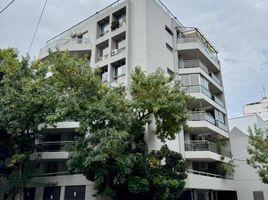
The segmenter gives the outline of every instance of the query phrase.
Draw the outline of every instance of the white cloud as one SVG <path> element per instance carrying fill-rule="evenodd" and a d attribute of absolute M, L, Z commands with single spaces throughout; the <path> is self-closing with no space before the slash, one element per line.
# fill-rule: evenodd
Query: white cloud
<path fill-rule="evenodd" d="M 268 36 L 268 29 L 267 25 L 268 17 L 268 0 L 216 0 L 161 0 L 185 26 L 197 26 L 207 37 L 220 52 L 219 56 L 221 60 L 228 110 L 232 117 L 242 113 L 242 108 L 243 104 L 259 100 L 262 93 L 262 84 L 268 88 Z M 55 1 L 49 0 L 35 40 L 31 54 L 36 56 L 40 48 L 45 45 L 47 40 L 113 2 L 113 0 L 57 0 Z M 4 48 L 9 46 L 18 47 L 22 53 L 27 52 L 31 38 L 43 5 L 43 1 L 25 0 L 20 0 L 13 3 L 0 17 L 0 48 Z M 10 1 L 2 0 L 4 5 Z"/>

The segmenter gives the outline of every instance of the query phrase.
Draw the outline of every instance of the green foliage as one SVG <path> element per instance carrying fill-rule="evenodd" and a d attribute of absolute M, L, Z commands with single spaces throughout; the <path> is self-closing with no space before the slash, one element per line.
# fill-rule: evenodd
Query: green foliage
<path fill-rule="evenodd" d="M 168 139 L 174 139 L 176 135 L 186 126 L 187 112 L 187 104 L 190 99 L 181 89 L 180 84 L 172 79 L 165 76 L 162 70 L 158 70 L 154 73 L 147 75 L 138 68 L 136 68 L 132 76 L 132 81 L 130 87 L 130 97 L 126 94 L 122 88 L 106 88 L 106 92 L 96 101 L 87 103 L 88 106 L 82 111 L 85 114 L 79 119 L 82 133 L 87 132 L 86 139 L 82 138 L 77 141 L 76 145 L 72 147 L 69 160 L 68 165 L 72 171 L 86 175 L 87 179 L 94 181 L 98 195 L 113 199 L 149 199 L 178 199 L 184 188 L 186 175 L 186 162 L 180 154 L 169 150 L 167 146 L 163 146 L 159 151 L 148 152 L 146 143 L 144 139 L 145 135 L 145 127 L 153 117 L 156 121 L 156 128 L 155 132 L 156 136 L 164 142 Z"/>
<path fill-rule="evenodd" d="M 10 164 L 6 166 L 8 186 L 6 188 L 12 198 L 25 187 L 32 185 L 31 178 L 36 175 L 36 161 L 30 159 L 30 155 L 34 152 L 34 141 L 40 123 L 53 124 L 60 121 L 69 120 L 80 121 L 80 126 L 78 130 L 79 136 L 75 144 L 69 147 L 71 152 L 68 164 L 71 171 L 84 174 L 88 179 L 95 182 L 96 190 L 98 195 L 113 199 L 140 199 L 178 199 L 185 185 L 186 171 L 186 162 L 179 153 L 173 152 L 164 145 L 160 150 L 148 152 L 145 139 L 146 128 L 153 119 L 156 124 L 155 134 L 164 144 L 166 140 L 175 139 L 176 135 L 185 127 L 188 114 L 187 108 L 190 98 L 181 90 L 180 83 L 165 75 L 163 71 L 158 70 L 154 73 L 147 75 L 137 67 L 133 73 L 129 93 L 122 87 L 112 88 L 101 82 L 97 72 L 90 68 L 88 60 L 84 58 L 78 58 L 67 53 L 54 52 L 50 54 L 49 58 L 46 62 L 37 61 L 31 62 L 26 58 L 19 58 L 17 53 L 14 49 L 0 50 L 0 124 L 1 136 L 6 137 L 5 144 L 0 144 L 9 147 Z"/>
<path fill-rule="evenodd" d="M 139 118 L 148 120 L 149 116 L 153 115 L 156 122 L 156 134 L 159 139 L 163 142 L 167 139 L 175 139 L 176 134 L 180 132 L 184 126 L 185 128 L 188 116 L 187 107 L 191 98 L 183 92 L 181 87 L 180 82 L 174 80 L 170 77 L 166 77 L 163 71 L 159 69 L 155 72 L 151 74 L 147 75 L 140 68 L 136 68 L 132 76 L 132 82 L 130 87 L 131 95 L 133 99 L 133 106 L 135 109 Z"/>
<path fill-rule="evenodd" d="M 235 165 L 233 159 L 232 159 L 227 162 L 225 161 L 225 157 L 223 155 L 224 146 L 226 143 L 227 142 L 223 140 L 218 137 L 217 137 L 215 141 L 216 146 L 217 150 L 218 153 L 222 155 L 220 159 L 221 159 L 221 162 L 218 163 L 217 166 L 218 171 L 222 176 L 231 175 L 235 172 Z"/>
<path fill-rule="evenodd" d="M 249 142 L 248 149 L 249 157 L 247 161 L 248 164 L 254 168 L 257 169 L 257 172 L 263 183 L 264 183 L 268 184 L 268 130 L 265 131 L 259 128 L 255 125 L 253 129 L 249 127 Z"/>

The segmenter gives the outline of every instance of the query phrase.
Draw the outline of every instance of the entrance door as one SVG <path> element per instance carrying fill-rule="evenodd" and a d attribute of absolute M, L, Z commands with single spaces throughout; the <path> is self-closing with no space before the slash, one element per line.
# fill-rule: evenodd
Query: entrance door
<path fill-rule="evenodd" d="M 60 195 L 61 187 L 59 186 L 55 187 L 45 187 L 44 190 L 43 196 L 43 200 L 60 200 Z"/>
<path fill-rule="evenodd" d="M 34 200 L 35 198 L 36 188 L 32 187 L 33 188 L 28 188 L 24 189 L 24 200 Z"/>

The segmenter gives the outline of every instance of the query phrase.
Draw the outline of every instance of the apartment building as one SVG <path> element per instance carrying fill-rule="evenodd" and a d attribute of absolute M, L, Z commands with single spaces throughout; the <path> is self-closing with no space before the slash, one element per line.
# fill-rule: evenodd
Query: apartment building
<path fill-rule="evenodd" d="M 268 122 L 268 98 L 266 97 L 264 97 L 260 100 L 262 101 L 246 104 L 244 107 L 244 116 L 254 115 L 255 113 L 257 114 L 263 119 L 267 122 Z"/>
<path fill-rule="evenodd" d="M 232 150 L 233 157 L 236 168 L 234 176 L 236 183 L 236 188 L 237 192 L 238 200 L 263 200 L 268 199 L 268 190 L 267 185 L 262 182 L 255 169 L 248 165 L 246 161 L 249 156 L 247 149 L 249 137 L 248 129 L 249 127 L 253 128 L 255 125 L 259 128 L 264 130 L 268 129 L 268 123 L 263 120 L 259 115 L 255 114 L 246 116 L 229 119 L 230 133 L 230 142 Z"/>
<path fill-rule="evenodd" d="M 67 50 L 80 56 L 88 56 L 91 67 L 100 68 L 102 81 L 113 86 L 120 84 L 128 85 L 130 81 L 130 75 L 135 66 L 139 66 L 148 73 L 154 72 L 159 67 L 168 73 L 173 73 L 177 74 L 187 92 L 196 98 L 191 105 L 191 112 L 188 123 L 190 128 L 178 134 L 176 140 L 167 142 L 171 150 L 182 153 L 189 165 L 186 190 L 181 199 L 186 200 L 207 200 L 236 199 L 235 184 L 231 176 L 220 174 L 217 166 L 222 162 L 228 162 L 231 158 L 227 117 L 220 63 L 217 56 L 218 52 L 214 47 L 197 28 L 188 28 L 182 25 L 160 0 L 120 0 L 110 5 L 48 41 L 46 46 L 40 50 L 40 59 L 47 59 L 49 49 L 63 51 Z M 48 127 L 42 131 L 40 138 L 37 142 L 39 149 L 42 154 L 42 163 L 43 177 L 37 178 L 43 182 L 55 182 L 57 186 L 32 188 L 25 192 L 25 198 L 38 200 L 57 199 L 70 199 L 74 200 L 93 199 L 93 184 L 80 174 L 68 174 L 66 167 L 66 162 L 69 156 L 64 145 L 72 142 L 75 134 L 75 128 L 79 126 L 79 122 L 62 122 L 53 127 Z M 154 135 L 155 126 L 151 124 L 147 128 L 146 139 L 149 149 L 160 149 L 161 143 Z M 223 151 L 219 152 L 216 143 L 219 139 L 224 141 Z"/>

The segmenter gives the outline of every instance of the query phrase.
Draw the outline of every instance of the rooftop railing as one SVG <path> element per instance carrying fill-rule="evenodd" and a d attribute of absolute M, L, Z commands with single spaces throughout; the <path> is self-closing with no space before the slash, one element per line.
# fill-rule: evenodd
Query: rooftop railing
<path fill-rule="evenodd" d="M 231 151 L 230 151 L 227 149 L 219 149 L 216 144 L 207 140 L 193 140 L 195 141 L 191 141 L 185 142 L 185 151 L 210 151 L 224 156 L 230 158 L 231 156 Z"/>
<path fill-rule="evenodd" d="M 217 62 L 218 64 L 219 62 L 219 61 L 216 55 L 216 53 L 208 49 L 208 48 L 205 43 L 201 41 L 199 37 L 198 37 L 192 36 L 194 37 L 188 37 L 180 38 L 178 39 L 178 43 L 189 43 L 196 42 L 200 44 L 208 54 L 210 58 Z"/>

